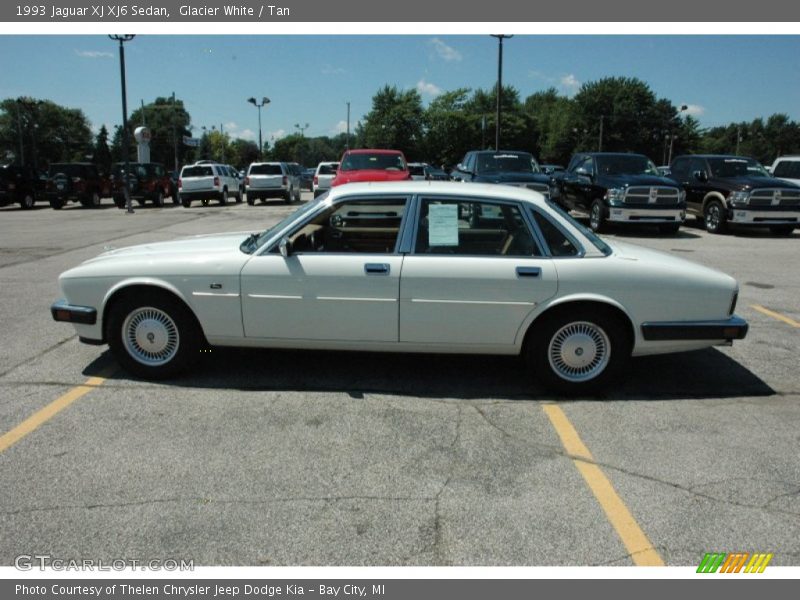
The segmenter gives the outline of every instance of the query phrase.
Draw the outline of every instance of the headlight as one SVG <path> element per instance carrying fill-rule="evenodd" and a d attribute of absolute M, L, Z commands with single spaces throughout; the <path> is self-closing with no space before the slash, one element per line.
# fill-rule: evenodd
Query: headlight
<path fill-rule="evenodd" d="M 728 197 L 728 201 L 734 206 L 746 206 L 749 202 L 749 193 L 745 191 L 733 191 Z"/>
<path fill-rule="evenodd" d="M 625 195 L 625 188 L 609 188 L 606 193 L 606 198 L 611 206 L 618 206 L 622 205 Z"/>

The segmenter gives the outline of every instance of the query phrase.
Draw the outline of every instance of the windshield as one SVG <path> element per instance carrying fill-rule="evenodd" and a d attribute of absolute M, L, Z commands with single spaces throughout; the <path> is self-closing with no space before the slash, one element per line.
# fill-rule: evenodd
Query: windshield
<path fill-rule="evenodd" d="M 338 163 L 330 163 L 326 164 L 320 164 L 318 168 L 318 175 L 335 175 L 338 167 Z"/>
<path fill-rule="evenodd" d="M 255 164 L 250 167 L 249 175 L 282 175 L 282 170 L 280 164 Z"/>
<path fill-rule="evenodd" d="M 482 153 L 477 155 L 476 172 L 515 172 L 540 173 L 539 167 L 532 155 L 527 153 L 500 153 L 496 154 L 486 153 Z"/>
<path fill-rule="evenodd" d="M 400 154 L 386 153 L 350 153 L 345 156 L 341 164 L 341 171 L 368 170 L 379 170 L 402 171 L 407 170 L 405 162 L 403 158 Z"/>
<path fill-rule="evenodd" d="M 328 196 L 328 191 L 316 199 L 305 204 L 279 222 L 259 234 L 254 234 L 244 240 L 240 246 L 240 251 L 251 254 L 259 248 L 270 238 L 272 234 L 280 230 L 290 223 L 306 214 L 314 211 L 320 204 L 326 200 Z"/>
<path fill-rule="evenodd" d="M 605 255 L 608 256 L 613 252 L 611 247 L 598 236 L 588 228 L 583 225 L 574 218 L 556 203 L 550 200 L 545 200 L 546 204 L 563 218 L 567 220 L 570 224 L 581 232 L 593 245 Z"/>
<path fill-rule="evenodd" d="M 659 176 L 658 169 L 651 160 L 642 155 L 612 155 L 610 156 L 597 156 L 598 173 L 608 175 L 650 175 Z"/>
<path fill-rule="evenodd" d="M 708 161 L 713 176 L 722 178 L 741 177 L 771 177 L 760 163 L 750 158 L 730 158 L 710 158 Z"/>

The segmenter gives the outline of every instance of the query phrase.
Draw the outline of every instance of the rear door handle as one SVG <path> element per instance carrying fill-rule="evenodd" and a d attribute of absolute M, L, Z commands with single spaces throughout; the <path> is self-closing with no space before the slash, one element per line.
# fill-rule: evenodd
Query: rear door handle
<path fill-rule="evenodd" d="M 390 265 L 386 263 L 366 263 L 364 266 L 365 273 L 368 275 L 389 275 L 390 271 Z"/>
<path fill-rule="evenodd" d="M 541 275 L 541 267 L 529 267 L 519 266 L 515 268 L 518 277 L 527 277 L 536 278 Z"/>

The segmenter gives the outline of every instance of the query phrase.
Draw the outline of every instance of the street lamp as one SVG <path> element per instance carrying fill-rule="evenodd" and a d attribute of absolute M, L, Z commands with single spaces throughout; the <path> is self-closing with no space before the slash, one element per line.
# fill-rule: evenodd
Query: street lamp
<path fill-rule="evenodd" d="M 668 157 L 667 164 L 670 164 L 673 152 L 673 143 L 677 136 L 674 134 L 669 135 L 669 153 Z M 680 108 L 675 114 L 675 118 L 679 118 L 681 113 L 688 110 L 688 105 L 683 104 Z"/>
<path fill-rule="evenodd" d="M 304 127 L 299 125 L 300 124 L 295 124 L 294 127 L 298 129 L 300 131 L 301 137 L 301 138 L 304 137 L 304 131 L 309 127 L 309 123 L 305 123 Z"/>
<path fill-rule="evenodd" d="M 124 172 L 123 179 L 126 209 L 127 214 L 132 214 L 134 211 L 132 207 L 131 198 L 129 187 L 129 140 L 127 116 L 126 81 L 125 72 L 124 49 L 124 43 L 132 40 L 136 36 L 133 34 L 121 34 L 107 36 L 111 39 L 119 42 L 120 67 L 123 122 Z"/>
<path fill-rule="evenodd" d="M 269 98 L 265 96 L 259 104 L 254 97 L 250 97 L 247 101 L 255 106 L 258 110 L 259 132 L 259 160 L 262 160 L 263 156 L 262 130 L 261 121 L 261 108 L 271 102 Z"/>
<path fill-rule="evenodd" d="M 499 151 L 500 145 L 501 110 L 502 90 L 502 68 L 503 46 L 503 40 L 512 38 L 514 35 L 496 34 L 489 34 L 498 39 L 498 75 L 496 99 L 497 99 L 496 114 L 496 128 L 495 151 Z"/>

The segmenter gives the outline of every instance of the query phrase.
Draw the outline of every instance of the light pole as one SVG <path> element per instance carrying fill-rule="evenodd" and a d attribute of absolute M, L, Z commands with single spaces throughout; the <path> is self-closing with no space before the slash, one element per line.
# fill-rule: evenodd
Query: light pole
<path fill-rule="evenodd" d="M 347 109 L 347 120 L 346 143 L 346 150 L 350 151 L 349 150 L 350 132 L 350 101 L 346 101 Z"/>
<path fill-rule="evenodd" d="M 673 132 L 669 137 L 670 142 L 669 145 L 669 152 L 668 157 L 667 164 L 670 164 L 673 152 L 673 145 L 674 141 L 677 136 Z M 688 109 L 688 105 L 681 105 L 680 109 L 676 112 L 675 117 L 680 119 L 680 114 Z"/>
<path fill-rule="evenodd" d="M 108 35 L 109 38 L 119 42 L 120 67 L 123 122 L 123 152 L 124 170 L 123 181 L 126 209 L 126 213 L 130 214 L 134 213 L 131 200 L 129 185 L 129 137 L 127 119 L 126 76 L 125 78 L 124 43 L 132 40 L 136 36 L 133 34 L 125 34 L 123 35 Z"/>
<path fill-rule="evenodd" d="M 304 127 L 298 124 L 295 124 L 294 127 L 300 131 L 301 137 L 302 139 L 304 136 L 304 131 L 309 127 L 309 123 L 305 123 Z"/>
<path fill-rule="evenodd" d="M 259 104 L 254 97 L 250 97 L 247 101 L 257 107 L 258 111 L 259 133 L 259 160 L 262 160 L 263 156 L 262 128 L 261 123 L 261 108 L 271 102 L 269 98 L 265 96 Z"/>
<path fill-rule="evenodd" d="M 496 128 L 495 151 L 499 151 L 500 147 L 501 111 L 502 91 L 502 78 L 503 44 L 503 40 L 512 38 L 514 35 L 498 34 L 489 34 L 498 39 L 498 75 L 496 99 Z"/>

